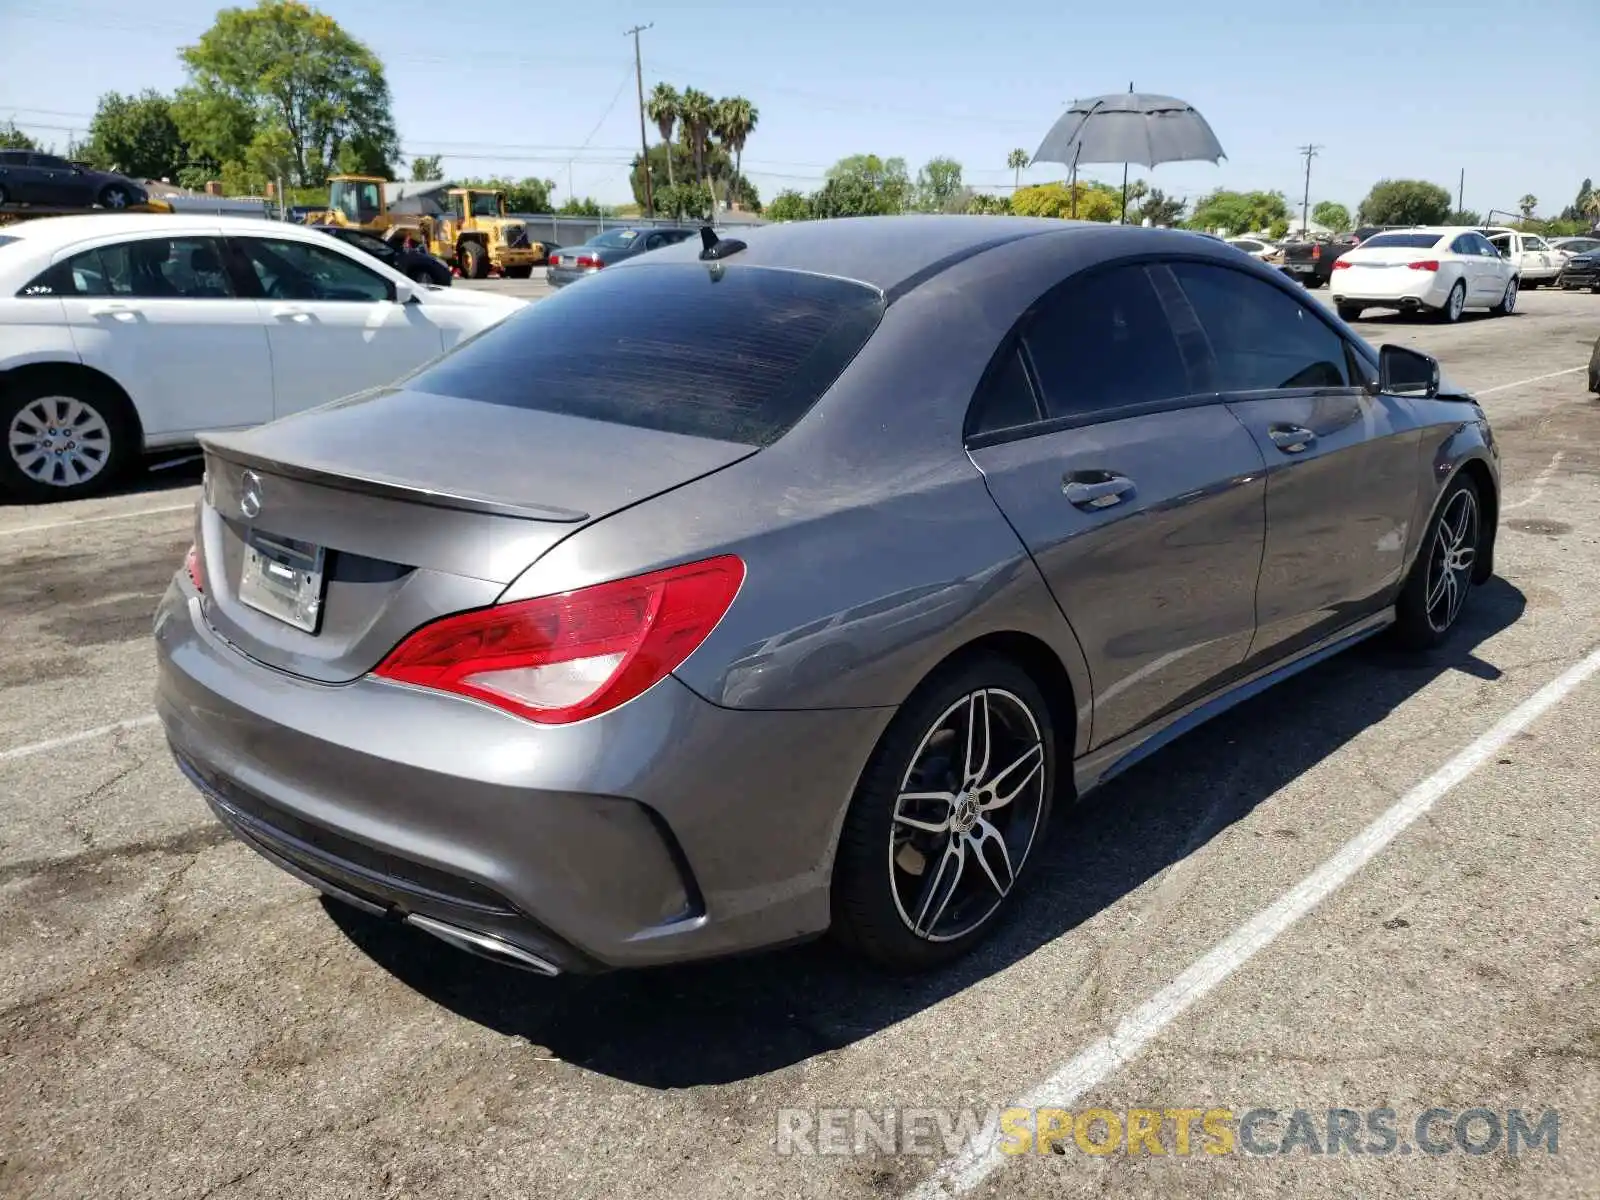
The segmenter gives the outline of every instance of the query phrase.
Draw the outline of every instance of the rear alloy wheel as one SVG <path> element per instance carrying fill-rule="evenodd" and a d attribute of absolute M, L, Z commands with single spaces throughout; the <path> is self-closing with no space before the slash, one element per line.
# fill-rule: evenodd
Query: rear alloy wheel
<path fill-rule="evenodd" d="M 1429 527 L 1413 567 L 1397 603 L 1396 639 L 1408 649 L 1425 650 L 1441 644 L 1457 623 L 1465 607 L 1471 590 L 1482 538 L 1481 499 L 1473 480 L 1460 474 L 1448 488 Z"/>
<path fill-rule="evenodd" d="M 1511 315 L 1515 310 L 1518 293 L 1518 279 L 1513 276 L 1508 282 L 1502 298 L 1491 310 L 1492 314 L 1498 316 Z"/>
<path fill-rule="evenodd" d="M 120 185 L 113 184 L 108 186 L 101 191 L 98 198 L 99 205 L 104 208 L 118 210 L 128 208 L 130 201 L 130 196 L 128 190 Z"/>
<path fill-rule="evenodd" d="M 0 419 L 6 432 L 6 454 L 0 461 L 0 491 L 12 493 L 29 502 L 72 499 L 90 495 L 115 482 L 130 459 L 135 435 L 118 399 L 79 386 L 49 383 L 19 388 L 0 404 Z"/>
<path fill-rule="evenodd" d="M 1031 852 L 1047 821 L 1055 779 L 1056 747 L 1047 703 L 1030 677 L 1007 659 L 984 655 L 926 685 L 896 716 L 864 773 L 843 828 L 833 879 L 833 932 L 840 941 L 883 966 L 903 971 L 928 968 L 962 955 L 987 934 L 1016 891 Z"/>
<path fill-rule="evenodd" d="M 1364 311 L 1362 306 L 1342 304 L 1337 306 L 1337 315 L 1346 322 L 1352 322 L 1358 320 Z"/>
<path fill-rule="evenodd" d="M 1441 319 L 1448 323 L 1458 323 L 1465 309 L 1465 287 L 1463 282 L 1457 281 L 1451 290 L 1444 306 L 1439 312 Z"/>

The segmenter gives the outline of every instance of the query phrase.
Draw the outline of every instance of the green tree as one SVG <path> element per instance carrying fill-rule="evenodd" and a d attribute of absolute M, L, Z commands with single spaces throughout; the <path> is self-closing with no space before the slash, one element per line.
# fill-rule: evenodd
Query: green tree
<path fill-rule="evenodd" d="M 1344 205 L 1330 201 L 1319 202 L 1312 210 L 1311 216 L 1316 223 L 1336 233 L 1341 233 L 1351 229 L 1351 219 L 1349 211 Z"/>
<path fill-rule="evenodd" d="M 1482 217 L 1477 211 L 1461 209 L 1448 214 L 1444 223 L 1453 226 L 1478 226 L 1482 224 Z"/>
<path fill-rule="evenodd" d="M 398 155 L 398 139 L 392 119 L 390 93 L 381 62 L 366 46 L 348 34 L 330 17 L 295 0 L 261 0 L 253 9 L 225 8 L 198 42 L 180 52 L 190 78 L 173 113 L 184 138 L 221 162 L 246 160 L 251 147 L 264 133 L 272 135 L 271 146 L 288 145 L 292 181 L 307 186 L 321 185 L 344 151 L 368 166 L 392 161 Z"/>
<path fill-rule="evenodd" d="M 1239 192 L 1219 189 L 1198 200 L 1189 223 L 1191 227 L 1202 230 L 1224 229 L 1229 236 L 1265 229 L 1280 219 L 1287 223 L 1290 215 L 1284 194 L 1276 191 Z"/>
<path fill-rule="evenodd" d="M 1068 219 L 1073 217 L 1074 201 L 1073 188 L 1061 181 L 1017 189 L 1012 198 L 1011 210 L 1018 215 Z M 1115 222 L 1121 213 L 1121 190 L 1103 184 L 1080 180 L 1077 184 L 1077 219 L 1104 222 Z"/>
<path fill-rule="evenodd" d="M 1151 189 L 1138 209 L 1138 217 L 1142 220 L 1148 219 L 1152 226 L 1165 227 L 1175 226 L 1183 220 L 1188 202 L 1176 197 L 1168 197 L 1161 189 Z"/>
<path fill-rule="evenodd" d="M 1589 203 L 1595 193 L 1592 179 L 1586 177 L 1581 185 L 1574 202 L 1566 207 L 1559 215 L 1559 219 L 1565 221 L 1585 221 Z"/>
<path fill-rule="evenodd" d="M 188 155 L 173 115 L 171 99 L 151 88 L 136 96 L 108 92 L 100 97 L 84 149 L 84 157 L 95 166 L 146 179 L 175 179 L 187 163 Z"/>
<path fill-rule="evenodd" d="M 742 179 L 742 152 L 748 138 L 759 122 L 759 111 L 746 97 L 735 96 L 718 100 L 714 108 L 713 130 L 724 151 L 731 152 L 733 172 L 726 178 L 725 200 L 732 195 L 735 179 Z"/>
<path fill-rule="evenodd" d="M 1015 148 L 1008 152 L 1006 166 L 1014 171 L 1014 190 L 1020 187 L 1020 171 L 1029 165 L 1030 157 L 1024 148 Z"/>
<path fill-rule="evenodd" d="M 39 150 L 38 144 L 31 137 L 22 131 L 11 121 L 0 124 L 0 149 L 23 150 Z"/>
<path fill-rule="evenodd" d="M 823 192 L 831 182 L 842 186 L 834 192 L 835 199 L 877 193 L 877 199 L 862 202 L 875 213 L 901 213 L 911 205 L 913 188 L 904 158 L 896 157 L 885 159 L 873 154 L 856 154 L 840 159 L 827 172 Z M 835 215 L 857 215 L 850 212 Z M 812 197 L 822 195 L 821 190 Z"/>
<path fill-rule="evenodd" d="M 674 143 L 674 132 L 679 119 L 681 99 L 675 88 L 664 82 L 656 82 L 647 101 L 647 115 L 656 126 L 663 144 L 670 146 Z M 673 155 L 669 152 L 665 157 L 668 186 L 675 186 L 673 167 Z"/>
<path fill-rule="evenodd" d="M 615 211 L 607 206 L 601 205 L 591 197 L 578 198 L 568 197 L 557 210 L 558 215 L 578 216 L 595 218 L 613 216 Z"/>
<path fill-rule="evenodd" d="M 706 179 L 706 157 L 710 144 L 710 135 L 715 114 L 715 101 L 706 93 L 692 87 L 685 89 L 680 98 L 679 117 L 682 126 L 681 135 L 691 154 L 694 165 L 696 182 L 703 183 Z"/>
<path fill-rule="evenodd" d="M 1524 220 L 1532 220 L 1538 203 L 1536 196 L 1530 193 L 1523 195 L 1519 202 L 1519 210 Z"/>
<path fill-rule="evenodd" d="M 1394 180 L 1384 179 L 1375 184 L 1358 209 L 1358 221 L 1365 225 L 1425 225 L 1442 223 L 1452 209 L 1450 193 L 1444 187 L 1424 181 L 1401 179 Z"/>
<path fill-rule="evenodd" d="M 983 193 L 971 193 L 966 199 L 965 212 L 974 215 L 1006 215 L 1011 213 L 1011 198 L 1007 196 Z"/>
<path fill-rule="evenodd" d="M 691 193 L 697 190 L 704 196 L 706 188 L 694 182 L 694 167 L 690 148 L 680 143 L 658 143 L 649 147 L 648 160 L 656 211 L 660 215 L 695 216 L 710 211 L 706 203 L 692 198 Z M 735 176 L 726 149 L 713 141 L 704 154 L 709 177 L 730 181 L 733 195 L 743 207 L 751 211 L 759 211 L 759 199 L 753 186 L 741 176 Z M 630 164 L 630 187 L 636 203 L 643 209 L 645 202 L 644 177 L 639 154 L 634 154 Z M 676 171 L 669 176 L 670 164 L 676 162 Z"/>
<path fill-rule="evenodd" d="M 505 177 L 491 177 L 483 179 L 465 179 L 458 181 L 456 186 L 473 189 L 505 191 L 508 211 L 544 214 L 552 211 L 551 194 L 556 186 L 553 180 L 528 177 L 516 180 Z"/>
<path fill-rule="evenodd" d="M 412 158 L 411 166 L 411 180 L 418 182 L 433 182 L 442 181 L 444 177 L 441 162 L 441 155 L 419 155 Z"/>
<path fill-rule="evenodd" d="M 812 219 L 812 212 L 808 198 L 795 189 L 786 189 L 777 193 L 766 207 L 765 214 L 770 220 L 780 222 Z"/>
<path fill-rule="evenodd" d="M 915 205 L 920 211 L 938 213 L 964 211 L 969 197 L 962 184 L 962 168 L 960 163 L 949 157 L 936 157 L 929 160 L 918 173 L 915 185 Z"/>

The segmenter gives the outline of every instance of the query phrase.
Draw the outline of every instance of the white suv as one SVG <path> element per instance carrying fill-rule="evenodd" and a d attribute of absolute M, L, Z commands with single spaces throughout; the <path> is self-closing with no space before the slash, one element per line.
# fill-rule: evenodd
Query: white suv
<path fill-rule="evenodd" d="M 526 302 L 479 291 L 425 288 L 320 232 L 285 223 L 203 215 L 97 214 L 39 219 L 0 228 L 0 435 L 0 491 L 29 500 L 75 497 L 107 486 L 146 452 L 188 442 L 204 431 L 251 426 L 395 380 L 523 307 Z"/>

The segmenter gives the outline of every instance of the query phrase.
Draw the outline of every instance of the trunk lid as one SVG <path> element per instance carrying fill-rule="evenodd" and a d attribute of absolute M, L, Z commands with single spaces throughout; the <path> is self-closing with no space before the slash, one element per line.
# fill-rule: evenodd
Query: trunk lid
<path fill-rule="evenodd" d="M 361 395 L 245 432 L 205 436 L 206 478 L 201 525 L 206 618 L 216 632 L 250 657 L 286 672 L 328 683 L 348 682 L 371 670 L 409 631 L 439 616 L 492 603 L 511 580 L 558 541 L 605 516 L 751 456 L 756 447 L 473 400 L 396 389 Z M 283 617 L 296 596 L 303 606 L 296 617 Z"/>

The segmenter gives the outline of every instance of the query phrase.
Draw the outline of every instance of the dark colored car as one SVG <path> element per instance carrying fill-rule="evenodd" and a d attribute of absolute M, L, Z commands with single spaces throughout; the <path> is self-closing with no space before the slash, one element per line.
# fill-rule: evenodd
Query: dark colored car
<path fill-rule="evenodd" d="M 1272 268 L 1189 232 L 992 216 L 888 216 L 785 224 L 744 232 L 710 262 L 698 240 L 625 262 L 470 339 L 400 382 L 248 431 L 209 434 L 195 543 L 156 615 L 157 707 L 179 765 L 240 840 L 325 893 L 479 953 L 548 974 L 673 962 L 750 950 L 824 933 L 892 967 L 932 966 L 970 949 L 1018 904 L 1052 805 L 1070 803 L 1212 715 L 1386 629 L 1413 650 L 1441 645 L 1492 568 L 1501 470 L 1487 415 L 1424 355 L 1397 345 L 1376 349 Z M 1240 754 L 1269 765 L 1277 747 L 1249 743 Z"/>
<path fill-rule="evenodd" d="M 0 205 L 9 204 L 120 209 L 147 202 L 149 196 L 141 184 L 121 174 L 99 171 L 51 154 L 19 150 L 0 150 Z"/>
<path fill-rule="evenodd" d="M 1558 277 L 1558 283 L 1563 289 L 1577 290 L 1586 288 L 1596 293 L 1600 293 L 1600 250 L 1591 250 L 1575 255 L 1566 261 Z"/>
<path fill-rule="evenodd" d="M 397 246 L 359 230 L 344 227 L 325 225 L 310 226 L 331 235 L 391 267 L 416 282 L 442 287 L 452 286 L 453 274 L 450 267 L 440 259 L 422 250 Z"/>
<path fill-rule="evenodd" d="M 1588 368 L 1588 382 L 1589 390 L 1594 393 L 1600 393 L 1600 338 L 1597 339 L 1593 348 Z"/>
<path fill-rule="evenodd" d="M 601 269 L 644 253 L 679 243 L 698 234 L 696 227 L 631 227 L 607 230 L 580 246 L 560 249 L 549 256 L 546 278 L 551 287 L 561 287 Z"/>

